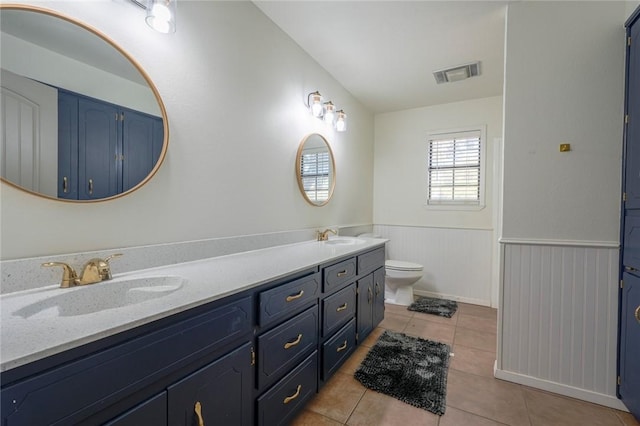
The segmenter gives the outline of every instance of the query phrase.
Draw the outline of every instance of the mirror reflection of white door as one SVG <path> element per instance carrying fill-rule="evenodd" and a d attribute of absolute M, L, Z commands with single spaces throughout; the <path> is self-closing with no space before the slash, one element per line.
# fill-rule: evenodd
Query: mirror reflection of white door
<path fill-rule="evenodd" d="M 58 161 L 57 100 L 57 89 L 2 69 L 0 76 L 1 93 L 0 106 L 1 134 L 0 171 L 3 178 L 26 189 L 57 198 L 57 165 Z"/>

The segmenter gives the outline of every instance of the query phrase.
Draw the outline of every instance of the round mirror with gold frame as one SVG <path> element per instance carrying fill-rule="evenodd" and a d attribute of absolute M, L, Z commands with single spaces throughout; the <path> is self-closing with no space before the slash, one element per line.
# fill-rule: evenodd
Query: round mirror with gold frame
<path fill-rule="evenodd" d="M 333 194 L 336 180 L 334 157 L 330 146 L 327 140 L 320 134 L 314 133 L 305 137 L 301 142 L 298 149 L 296 159 L 296 173 L 298 185 L 302 194 L 306 201 L 315 206 L 322 206 L 328 203 Z"/>
<path fill-rule="evenodd" d="M 0 56 L 2 95 L 2 154 L 0 169 L 2 182 L 39 196 L 64 201 L 89 202 L 110 200 L 133 192 L 143 186 L 158 170 L 166 155 L 169 135 L 167 114 L 159 92 L 148 75 L 135 60 L 112 40 L 97 30 L 75 19 L 47 9 L 25 5 L 0 5 Z"/>

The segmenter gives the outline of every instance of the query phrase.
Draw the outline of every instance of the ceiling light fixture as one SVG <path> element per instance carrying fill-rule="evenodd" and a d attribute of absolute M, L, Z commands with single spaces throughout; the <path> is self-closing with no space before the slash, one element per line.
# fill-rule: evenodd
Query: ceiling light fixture
<path fill-rule="evenodd" d="M 321 119 L 326 123 L 334 127 L 336 130 L 341 132 L 346 130 L 346 115 L 343 110 L 336 111 L 336 107 L 331 101 L 323 102 L 323 98 L 319 91 L 308 93 L 306 106 L 314 117 Z"/>

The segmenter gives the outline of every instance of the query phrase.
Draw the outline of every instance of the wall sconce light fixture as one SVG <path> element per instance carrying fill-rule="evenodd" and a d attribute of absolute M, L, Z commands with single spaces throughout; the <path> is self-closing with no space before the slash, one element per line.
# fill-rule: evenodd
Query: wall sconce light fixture
<path fill-rule="evenodd" d="M 338 112 L 337 110 L 336 129 L 339 133 L 340 132 L 346 131 L 346 117 L 347 117 L 343 110 L 339 110 Z"/>
<path fill-rule="evenodd" d="M 322 119 L 328 124 L 334 127 L 337 131 L 341 132 L 346 130 L 346 115 L 343 110 L 336 111 L 336 106 L 330 101 L 324 102 L 321 94 L 317 91 L 308 94 L 306 105 L 313 116 L 317 118 Z"/>
<path fill-rule="evenodd" d="M 332 125 L 335 117 L 335 105 L 330 101 L 329 101 L 324 104 L 324 113 L 323 118 L 326 124 Z"/>
<path fill-rule="evenodd" d="M 176 16 L 176 6 L 177 0 L 148 0 L 147 5 L 147 12 L 146 21 L 148 25 L 157 31 L 163 33 L 171 33 L 175 32 Z"/>
<path fill-rule="evenodd" d="M 317 118 L 321 118 L 323 116 L 323 112 L 322 95 L 317 91 L 308 94 L 307 105 L 312 115 Z"/>
<path fill-rule="evenodd" d="M 176 18 L 177 0 L 129 0 L 134 4 L 147 11 L 145 20 L 148 25 L 155 30 L 162 33 L 174 33 L 176 30 Z M 146 1 L 146 5 L 141 2 Z"/>

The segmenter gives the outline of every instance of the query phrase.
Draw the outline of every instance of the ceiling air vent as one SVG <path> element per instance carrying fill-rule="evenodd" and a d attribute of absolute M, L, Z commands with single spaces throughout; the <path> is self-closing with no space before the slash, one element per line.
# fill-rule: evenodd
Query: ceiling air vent
<path fill-rule="evenodd" d="M 476 62 L 468 64 L 433 72 L 434 76 L 438 84 L 463 80 L 472 77 L 480 75 L 480 62 Z"/>

